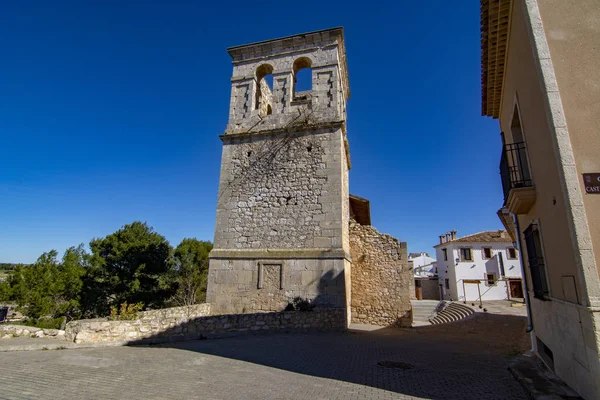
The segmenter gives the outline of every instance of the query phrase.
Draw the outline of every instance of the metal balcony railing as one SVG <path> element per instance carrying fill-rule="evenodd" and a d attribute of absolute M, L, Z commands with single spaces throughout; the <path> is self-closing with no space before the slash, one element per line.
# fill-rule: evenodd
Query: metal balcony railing
<path fill-rule="evenodd" d="M 506 144 L 502 152 L 500 164 L 500 171 L 502 182 L 505 204 L 511 189 L 529 187 L 533 186 L 529 167 L 527 159 L 526 147 L 524 142 L 517 142 L 519 143 Z"/>

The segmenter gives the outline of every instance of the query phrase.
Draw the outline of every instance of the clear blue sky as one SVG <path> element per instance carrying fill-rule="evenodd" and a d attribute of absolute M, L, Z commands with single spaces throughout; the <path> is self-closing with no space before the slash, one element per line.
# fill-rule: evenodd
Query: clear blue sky
<path fill-rule="evenodd" d="M 344 25 L 352 96 L 348 104 L 348 130 L 353 168 L 350 172 L 351 193 L 370 199 L 374 227 L 408 242 L 409 251 L 431 251 L 439 235 L 455 228 L 460 236 L 484 230 L 502 228 L 495 213 L 501 204 L 501 189 L 498 171 L 500 140 L 497 122 L 480 116 L 479 5 L 477 1 L 379 2 L 368 5 L 363 1 L 235 2 L 163 1 L 5 1 L 0 10 L 0 148 L 3 156 L 0 172 L 0 262 L 32 262 L 44 251 L 66 248 L 111 233 L 132 220 L 146 221 L 176 246 L 184 236 L 212 241 L 221 150 L 219 137 L 227 123 L 232 66 L 226 47 L 331 27 Z"/>

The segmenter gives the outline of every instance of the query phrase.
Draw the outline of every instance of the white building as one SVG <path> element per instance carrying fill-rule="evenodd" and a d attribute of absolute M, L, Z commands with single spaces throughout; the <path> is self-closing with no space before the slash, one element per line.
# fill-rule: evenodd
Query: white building
<path fill-rule="evenodd" d="M 408 260 L 413 262 L 414 277 L 428 277 L 436 275 L 436 260 L 428 255 L 428 253 L 413 253 L 409 254 Z"/>
<path fill-rule="evenodd" d="M 481 232 L 460 238 L 456 238 L 456 230 L 440 236 L 440 244 L 434 246 L 436 252 L 439 281 L 442 286 L 443 299 L 459 301 L 480 301 L 510 299 L 521 299 L 523 295 L 523 285 L 519 255 L 506 230 Z"/>

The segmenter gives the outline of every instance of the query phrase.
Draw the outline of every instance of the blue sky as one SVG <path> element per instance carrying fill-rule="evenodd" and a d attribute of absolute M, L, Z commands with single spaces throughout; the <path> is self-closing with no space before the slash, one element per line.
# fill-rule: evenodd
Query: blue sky
<path fill-rule="evenodd" d="M 134 220 L 146 221 L 176 246 L 184 236 L 212 240 L 222 142 L 218 138 L 227 124 L 232 66 L 226 47 L 336 26 L 344 26 L 352 96 L 348 104 L 348 130 L 353 168 L 350 172 L 351 193 L 370 199 L 374 227 L 408 242 L 409 251 L 431 251 L 439 235 L 455 228 L 460 236 L 502 226 L 494 213 L 501 205 L 501 186 L 498 173 L 500 142 L 498 122 L 480 116 L 479 6 L 477 1 L 383 2 L 367 7 L 363 1 L 243 2 L 205 2 L 75 1 L 5 1 L 0 10 L 0 146 L 3 162 L 0 171 L 0 262 L 33 262 L 43 251 L 63 249 L 105 235 Z"/>

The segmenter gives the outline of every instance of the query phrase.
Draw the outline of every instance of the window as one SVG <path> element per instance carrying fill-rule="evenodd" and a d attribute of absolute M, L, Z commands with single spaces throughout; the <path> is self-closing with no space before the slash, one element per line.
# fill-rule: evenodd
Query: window
<path fill-rule="evenodd" d="M 307 94 L 302 92 L 312 91 L 312 62 L 310 58 L 306 57 L 300 57 L 294 62 L 293 67 L 293 98 L 300 100 L 305 98 Z"/>
<path fill-rule="evenodd" d="M 259 110 L 259 115 L 263 117 L 272 113 L 273 87 L 273 67 L 268 64 L 261 64 L 256 71 L 256 80 L 255 103 L 255 109 Z"/>
<path fill-rule="evenodd" d="M 511 248 L 507 248 L 507 258 L 510 259 L 517 259 L 517 250 L 513 247 L 509 247 Z"/>
<path fill-rule="evenodd" d="M 448 291 L 450 289 L 449 280 L 450 279 L 445 279 L 445 287 Z"/>
<path fill-rule="evenodd" d="M 460 251 L 460 260 L 463 261 L 471 261 L 473 260 L 472 253 L 472 249 L 470 248 L 461 248 Z"/>
<path fill-rule="evenodd" d="M 487 273 L 485 274 L 486 284 L 488 286 L 492 286 L 496 285 L 497 277 L 496 279 L 496 274 L 492 273 Z"/>
<path fill-rule="evenodd" d="M 549 293 L 546 277 L 545 265 L 542 250 L 540 232 L 537 224 L 531 224 L 523 233 L 524 235 L 528 261 L 535 298 L 544 299 Z"/>
<path fill-rule="evenodd" d="M 442 249 L 444 260 L 445 261 L 447 261 L 448 260 L 447 255 L 447 249 L 443 248 L 445 249 Z"/>
<path fill-rule="evenodd" d="M 492 257 L 492 249 L 488 247 L 486 247 L 482 249 L 483 255 L 483 259 L 491 259 Z"/>

